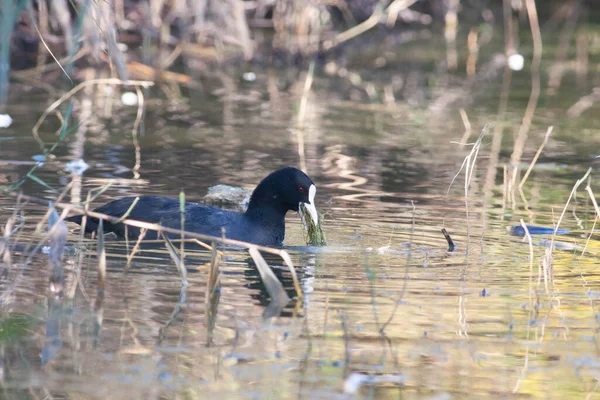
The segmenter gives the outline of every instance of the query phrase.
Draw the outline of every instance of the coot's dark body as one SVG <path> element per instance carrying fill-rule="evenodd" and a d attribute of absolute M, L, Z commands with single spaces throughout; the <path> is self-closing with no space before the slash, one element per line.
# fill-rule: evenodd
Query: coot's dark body
<path fill-rule="evenodd" d="M 234 212 L 190 202 L 185 204 L 184 217 L 184 226 L 186 231 L 220 237 L 224 234 L 228 238 L 263 245 L 281 245 L 285 236 L 285 215 L 289 210 L 298 211 L 299 203 L 306 203 L 313 218 L 317 224 L 317 214 L 314 205 L 315 186 L 308 176 L 296 168 L 286 167 L 269 174 L 254 190 L 247 211 L 243 213 Z M 154 196 L 141 196 L 127 218 L 156 224 L 175 229 L 181 229 L 181 220 L 180 203 L 178 199 Z M 111 202 L 99 207 L 93 211 L 119 218 L 128 211 L 136 197 L 125 197 Z M 104 233 L 113 232 L 119 237 L 124 237 L 126 233 L 132 238 L 136 238 L 140 232 L 139 228 L 104 221 Z M 85 229 L 87 233 L 96 232 L 99 221 L 95 218 L 88 218 Z M 146 235 L 146 239 L 157 239 L 156 231 L 149 231 Z M 81 224 L 82 215 L 71 217 L 68 220 Z M 169 237 L 179 237 L 176 233 Z"/>

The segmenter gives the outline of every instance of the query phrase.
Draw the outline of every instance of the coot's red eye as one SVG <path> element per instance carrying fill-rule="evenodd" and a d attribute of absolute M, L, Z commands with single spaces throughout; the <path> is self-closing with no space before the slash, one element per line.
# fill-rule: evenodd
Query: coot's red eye
<path fill-rule="evenodd" d="M 302 193 L 303 191 L 304 193 L 304 188 L 303 187 L 299 187 L 298 190 L 298 192 Z"/>

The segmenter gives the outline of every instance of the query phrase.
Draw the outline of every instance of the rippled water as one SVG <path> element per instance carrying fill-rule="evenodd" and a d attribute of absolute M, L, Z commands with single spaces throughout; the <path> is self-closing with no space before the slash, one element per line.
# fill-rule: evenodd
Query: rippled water
<path fill-rule="evenodd" d="M 578 118 L 563 118 L 565 110 L 583 94 L 566 83 L 558 96 L 543 92 L 520 163 L 523 174 L 551 124 L 555 131 L 524 188 L 525 200 L 504 190 L 504 166 L 508 164 L 529 93 L 529 72 L 514 73 L 507 113 L 497 114 L 503 71 L 466 92 L 468 100 L 437 110 L 412 102 L 409 93 L 389 106 L 356 98 L 341 79 L 318 75 L 308 100 L 304 126 L 298 130 L 296 122 L 304 76 L 301 72 L 289 88 L 289 77 L 258 70 L 255 83 L 227 77 L 172 100 L 157 90 L 146 92 L 146 115 L 137 139 L 138 152 L 131 134 L 137 109 L 114 105 L 109 117 L 101 100 L 86 104 L 82 95 L 73 117 L 82 124 L 34 174 L 58 191 L 73 181 L 66 200 L 84 200 L 88 191 L 112 183 L 94 202 L 94 206 L 123 195 L 158 194 L 176 197 L 184 189 L 187 200 L 199 200 L 217 182 L 251 187 L 271 171 L 283 165 L 303 165 L 318 187 L 317 207 L 324 215 L 328 247 L 305 248 L 299 218 L 289 214 L 285 244 L 298 271 L 305 298 L 270 317 L 269 298 L 247 252 L 228 248 L 221 264 L 221 294 L 207 306 L 205 302 L 210 253 L 187 250 L 188 287 L 183 292 L 179 274 L 162 245 L 143 250 L 126 269 L 127 244 L 108 240 L 107 287 L 103 296 L 97 292 L 96 241 L 80 239 L 73 225 L 64 262 L 67 293 L 80 277 L 72 300 L 48 297 L 47 255 L 23 251 L 26 245 L 40 241 L 33 231 L 47 208 L 31 203 L 23 207 L 24 225 L 11 239 L 11 266 L 5 256 L 0 291 L 0 379 L 3 398 L 312 398 L 349 398 L 355 393 L 368 398 L 468 398 L 511 396 L 557 398 L 597 396 L 599 371 L 599 235 L 593 234 L 583 253 L 595 216 L 583 183 L 560 225 L 571 233 L 559 236 L 553 256 L 553 280 L 545 284 L 540 267 L 550 236 L 533 237 L 533 261 L 528 243 L 506 232 L 522 218 L 528 224 L 552 227 L 559 217 L 575 182 L 591 167 L 597 168 L 600 132 L 593 111 Z M 4 185 L 18 181 L 31 168 L 40 148 L 29 132 L 51 98 L 34 94 L 17 99 L 9 110 L 15 121 L 0 142 L 0 180 Z M 471 144 L 486 123 L 495 122 L 483 140 L 469 190 L 468 221 L 464 196 L 464 172 L 450 185 L 472 147 L 458 145 L 465 132 L 458 109 L 464 106 L 473 127 Z M 65 162 L 83 157 L 90 167 L 80 179 L 65 171 Z M 23 186 L 24 193 L 51 200 L 57 195 L 29 179 Z M 267 258 L 286 288 L 293 290 L 291 278 L 280 259 Z M 0 197 L 0 220 L 3 226 L 15 208 L 15 197 Z M 52 115 L 40 133 L 43 141 L 53 143 L 58 124 Z M 458 247 L 451 253 L 440 229 L 447 228 Z M 422 83 L 414 90 L 443 102 Z M 493 156 L 495 135 L 502 140 L 497 163 Z M 599 193 L 595 169 L 591 175 L 592 189 Z M 447 93 L 465 88 L 448 82 Z"/>

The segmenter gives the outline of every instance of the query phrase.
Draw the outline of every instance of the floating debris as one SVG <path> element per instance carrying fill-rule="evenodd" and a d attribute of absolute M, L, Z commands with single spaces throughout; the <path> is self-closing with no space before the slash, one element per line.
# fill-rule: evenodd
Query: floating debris
<path fill-rule="evenodd" d="M 352 372 L 344 382 L 344 392 L 350 394 L 355 394 L 359 390 L 362 385 L 367 384 L 372 385 L 386 383 L 390 383 L 400 385 L 404 384 L 406 378 L 402 375 L 370 375 L 362 373 Z"/>
<path fill-rule="evenodd" d="M 74 174 L 75 175 L 79 176 L 83 174 L 89 167 L 89 166 L 84 160 L 80 159 L 79 160 L 75 160 L 67 163 L 65 166 L 65 170 Z"/>
<path fill-rule="evenodd" d="M 32 159 L 40 165 L 38 166 L 42 166 L 46 160 L 46 156 L 39 154 L 32 156 Z"/>

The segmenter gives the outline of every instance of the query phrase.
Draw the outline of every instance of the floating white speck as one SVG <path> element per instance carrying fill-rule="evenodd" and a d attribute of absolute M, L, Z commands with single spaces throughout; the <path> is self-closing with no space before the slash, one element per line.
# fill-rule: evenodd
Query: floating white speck
<path fill-rule="evenodd" d="M 79 160 L 75 160 L 67 163 L 65 166 L 65 170 L 79 176 L 80 175 L 89 168 L 89 166 L 84 160 L 80 159 Z"/>
<path fill-rule="evenodd" d="M 7 128 L 11 125 L 13 121 L 9 114 L 0 114 L 0 128 Z"/>
<path fill-rule="evenodd" d="M 251 82 L 255 81 L 256 77 L 256 74 L 253 72 L 247 72 L 243 74 L 243 79 L 246 81 Z"/>
<path fill-rule="evenodd" d="M 508 64 L 511 69 L 515 71 L 519 71 L 523 69 L 524 65 L 524 57 L 520 54 L 513 54 L 509 56 L 508 60 Z"/>
<path fill-rule="evenodd" d="M 404 375 L 369 375 L 361 373 L 353 372 L 346 379 L 344 383 L 344 392 L 350 394 L 356 394 L 360 387 L 364 384 L 374 385 L 384 383 L 388 383 L 400 385 L 404 384 L 405 380 Z"/>
<path fill-rule="evenodd" d="M 44 155 L 38 154 L 33 156 L 32 155 L 32 159 L 37 162 L 40 166 L 46 161 L 46 157 Z"/>
<path fill-rule="evenodd" d="M 138 97 L 136 93 L 130 92 L 124 92 L 121 96 L 121 100 L 124 105 L 133 106 L 138 104 Z"/>

